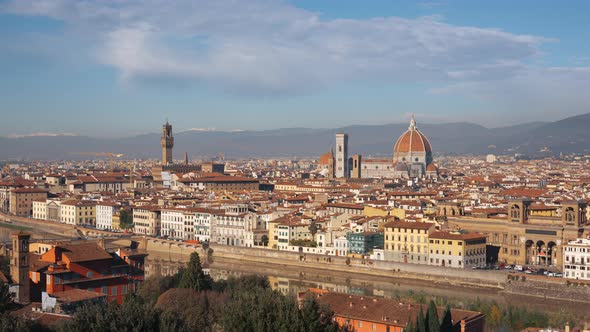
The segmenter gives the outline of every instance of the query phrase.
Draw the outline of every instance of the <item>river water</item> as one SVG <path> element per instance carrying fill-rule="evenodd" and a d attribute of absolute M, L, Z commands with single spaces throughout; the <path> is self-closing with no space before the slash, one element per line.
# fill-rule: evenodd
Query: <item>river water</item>
<path fill-rule="evenodd" d="M 494 301 L 501 306 L 510 304 L 549 313 L 557 312 L 565 308 L 583 321 L 590 321 L 590 305 L 559 300 L 508 294 L 500 290 L 449 285 L 440 283 L 405 279 L 360 275 L 354 273 L 334 272 L 313 269 L 271 265 L 250 262 L 246 263 L 234 260 L 223 260 L 216 258 L 209 266 L 211 276 L 215 279 L 225 279 L 231 276 L 237 276 L 253 274 L 263 275 L 267 277 L 272 287 L 284 293 L 296 294 L 309 288 L 316 288 L 351 294 L 391 298 L 395 298 L 411 292 L 429 297 L 439 297 L 447 299 L 454 303 L 471 302 L 479 298 L 485 301 Z M 188 261 L 190 252 L 182 255 L 159 252 L 150 252 L 146 260 L 146 277 L 157 275 L 173 275 Z M 19 231 L 13 227 L 7 229 L 5 225 L 0 224 L 0 242 L 7 242 L 10 238 L 10 234 Z M 33 239 L 55 239 L 55 235 L 46 233 L 36 229 L 32 229 Z"/>
<path fill-rule="evenodd" d="M 296 294 L 310 288 L 316 288 L 345 293 L 359 295 L 392 298 L 396 298 L 410 293 L 421 294 L 427 297 L 439 297 L 449 300 L 453 303 L 470 303 L 478 299 L 485 301 L 494 301 L 501 306 L 512 305 L 536 310 L 547 313 L 554 313 L 566 308 L 581 320 L 590 321 L 590 304 L 510 294 L 505 293 L 501 290 L 482 288 L 448 285 L 450 284 L 405 279 L 360 275 L 354 273 L 336 272 L 329 272 L 322 270 L 270 265 L 242 261 L 215 259 L 209 266 L 211 275 L 215 280 L 236 276 L 254 274 L 267 276 L 272 287 L 284 293 Z M 153 252 L 147 257 L 146 268 L 146 275 L 170 275 L 176 273 L 185 263 L 188 259 L 188 255 L 179 255 L 157 252 Z"/>

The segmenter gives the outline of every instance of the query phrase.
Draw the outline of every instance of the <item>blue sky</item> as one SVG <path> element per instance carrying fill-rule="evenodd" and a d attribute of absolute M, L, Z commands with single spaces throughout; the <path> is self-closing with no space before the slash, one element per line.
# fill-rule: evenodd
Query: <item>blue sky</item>
<path fill-rule="evenodd" d="M 155 131 L 168 118 L 177 131 L 194 128 L 239 129 L 266 129 L 286 127 L 336 127 L 354 124 L 378 124 L 408 121 L 409 113 L 415 113 L 419 123 L 470 121 L 493 127 L 529 121 L 552 120 L 590 112 L 590 43 L 590 29 L 587 22 L 590 1 L 391 1 L 308 0 L 302 1 L 254 0 L 173 0 L 91 0 L 0 0 L 0 136 L 66 133 L 95 136 L 126 136 Z"/>

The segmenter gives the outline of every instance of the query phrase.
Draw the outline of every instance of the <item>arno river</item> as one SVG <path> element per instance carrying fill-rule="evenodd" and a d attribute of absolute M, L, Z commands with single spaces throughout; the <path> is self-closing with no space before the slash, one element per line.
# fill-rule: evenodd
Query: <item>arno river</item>
<path fill-rule="evenodd" d="M 508 294 L 498 290 L 457 286 L 421 281 L 361 275 L 357 275 L 353 273 L 334 272 L 285 266 L 268 265 L 257 263 L 214 259 L 209 266 L 210 273 L 214 279 L 224 279 L 233 276 L 255 274 L 267 276 L 273 288 L 285 293 L 296 293 L 311 288 L 317 288 L 346 293 L 389 298 L 394 298 L 400 295 L 406 295 L 410 292 L 432 296 L 447 298 L 455 302 L 479 300 L 494 301 L 502 306 L 510 304 L 546 312 L 555 312 L 565 308 L 571 311 L 581 319 L 590 320 L 590 313 L 588 304 Z M 149 252 L 146 263 L 146 276 L 175 274 L 188 260 L 188 254 L 181 255 L 158 252 Z M 11 233 L 18 230 L 0 225 L 0 242 L 8 242 Z M 42 239 L 56 239 L 56 234 L 48 234 L 38 230 L 32 230 L 33 238 Z"/>

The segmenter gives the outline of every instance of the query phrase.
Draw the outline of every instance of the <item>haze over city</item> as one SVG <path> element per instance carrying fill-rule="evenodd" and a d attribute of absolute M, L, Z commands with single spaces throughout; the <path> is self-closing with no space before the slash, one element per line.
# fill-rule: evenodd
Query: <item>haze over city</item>
<path fill-rule="evenodd" d="M 588 112 L 589 95 L 585 92 L 590 74 L 587 20 L 588 2 L 574 0 L 566 5 L 549 1 L 499 1 L 489 2 L 455 1 L 416 2 L 408 1 L 372 1 L 361 6 L 357 1 L 288 1 L 262 0 L 240 1 L 144 1 L 4 0 L 0 2 L 0 96 L 3 118 L 0 137 L 67 133 L 101 137 L 114 136 L 121 137 L 152 132 L 154 126 L 169 118 L 181 132 L 192 128 L 215 128 L 219 130 L 254 130 L 290 127 L 335 128 L 356 124 L 405 123 L 412 112 L 424 123 L 467 121 L 491 127 L 541 120 L 555 120 Z"/>

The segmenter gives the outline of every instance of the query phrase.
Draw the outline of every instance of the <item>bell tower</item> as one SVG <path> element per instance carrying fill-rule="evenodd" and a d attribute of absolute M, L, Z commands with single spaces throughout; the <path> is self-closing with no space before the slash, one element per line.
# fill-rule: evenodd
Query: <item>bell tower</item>
<path fill-rule="evenodd" d="M 30 303 L 30 290 L 29 267 L 29 242 L 31 234 L 26 232 L 20 232 L 11 235 L 13 248 L 10 263 L 10 272 L 14 283 L 17 284 L 17 288 L 15 302 L 22 304 Z"/>
<path fill-rule="evenodd" d="M 172 126 L 167 121 L 165 125 L 163 125 L 162 132 L 161 142 L 162 152 L 162 165 L 165 166 L 172 164 L 173 160 L 172 151 L 174 144 L 174 138 L 172 132 Z"/>

